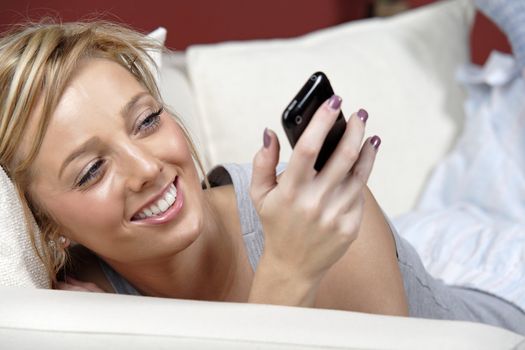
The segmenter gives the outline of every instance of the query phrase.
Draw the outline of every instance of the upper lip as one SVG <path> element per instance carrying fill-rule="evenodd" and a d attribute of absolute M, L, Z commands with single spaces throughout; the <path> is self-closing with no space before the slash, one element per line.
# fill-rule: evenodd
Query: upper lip
<path fill-rule="evenodd" d="M 152 204 L 156 203 L 159 199 L 163 197 L 165 193 L 168 189 L 171 184 L 174 184 L 177 178 L 176 176 L 173 180 L 163 187 L 163 189 L 153 196 L 132 215 L 131 219 L 138 217 L 139 213 L 140 213 L 147 208 L 149 208 Z"/>

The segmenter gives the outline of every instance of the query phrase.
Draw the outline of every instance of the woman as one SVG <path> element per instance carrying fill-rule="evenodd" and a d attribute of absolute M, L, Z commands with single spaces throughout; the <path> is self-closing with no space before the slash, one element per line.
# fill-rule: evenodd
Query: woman
<path fill-rule="evenodd" d="M 64 265 L 64 253 L 73 241 L 86 248 L 87 253 L 76 254 L 76 277 L 94 284 L 84 284 L 66 276 L 69 286 L 96 290 L 95 285 L 107 292 L 123 292 L 166 297 L 283 304 L 421 317 L 477 321 L 501 326 L 525 334 L 525 314 L 517 307 L 492 295 L 459 287 L 449 287 L 431 278 L 424 270 L 415 251 L 390 226 L 366 185 L 380 140 L 375 137 L 362 142 L 367 114 L 362 110 L 352 115 L 340 144 L 321 172 L 315 173 L 313 167 L 320 145 L 341 108 L 341 98 L 333 96 L 320 107 L 295 149 L 285 171 L 276 176 L 280 146 L 275 133 L 265 130 L 261 150 L 255 155 L 250 187 L 247 168 L 233 165 L 215 169 L 210 175 L 211 182 L 220 186 L 201 189 L 202 168 L 190 139 L 178 119 L 165 109 L 147 66 L 146 50 L 156 46 L 141 35 L 121 27 L 105 23 L 36 25 L 17 29 L 0 41 L 0 163 L 11 177 L 39 224 L 44 240 L 43 254 L 57 287 L 66 288 L 66 284 L 56 281 L 56 274 Z"/>
<path fill-rule="evenodd" d="M 361 221 L 363 187 L 372 165 L 376 148 L 369 142 L 365 143 L 352 175 L 347 175 L 358 155 L 364 130 L 364 121 L 354 116 L 340 149 L 318 177 L 313 170 L 316 149 L 339 111 L 341 101 L 336 95 L 321 108 L 278 183 L 275 176 L 279 148 L 275 134 L 266 131 L 262 148 L 255 160 L 252 195 L 264 228 L 266 247 L 255 272 L 250 265 L 241 230 L 236 194 L 231 185 L 203 190 L 194 160 L 198 158 L 188 137 L 178 120 L 165 110 L 147 65 L 146 50 L 156 45 L 138 33 L 107 23 L 36 25 L 18 29 L 1 41 L 2 111 L 2 163 L 33 212 L 47 242 L 50 276 L 54 279 L 63 262 L 64 251 L 72 240 L 93 252 L 105 262 L 103 266 L 119 273 L 142 294 L 208 300 L 249 301 L 350 309 L 393 314 L 407 314 L 401 277 L 396 263 L 394 243 L 387 224 L 369 195 L 367 202 L 370 208 L 364 220 L 367 232 L 366 239 L 354 241 L 352 252 L 347 249 L 357 236 Z M 97 263 L 77 263 L 79 277 L 94 282 L 108 292 L 112 289 L 108 279 Z"/>

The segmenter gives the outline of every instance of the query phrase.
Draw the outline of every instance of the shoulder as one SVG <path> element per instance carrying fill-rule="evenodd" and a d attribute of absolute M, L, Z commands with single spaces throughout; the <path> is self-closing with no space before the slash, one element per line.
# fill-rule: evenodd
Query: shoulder
<path fill-rule="evenodd" d="M 113 288 L 103 272 L 99 262 L 99 258 L 92 252 L 88 249 L 80 245 L 76 245 L 70 248 L 70 268 L 65 272 L 73 274 L 75 278 L 84 282 L 90 282 L 95 284 L 106 292 L 111 293 L 115 292 Z"/>

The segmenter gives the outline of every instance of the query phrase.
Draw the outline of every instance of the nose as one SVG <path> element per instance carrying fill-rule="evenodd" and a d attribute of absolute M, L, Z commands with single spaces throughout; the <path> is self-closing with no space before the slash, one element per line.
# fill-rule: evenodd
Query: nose
<path fill-rule="evenodd" d="M 126 181 L 126 186 L 130 191 L 139 192 L 150 185 L 155 183 L 155 181 L 159 175 L 163 170 L 162 162 L 156 157 L 146 148 L 131 144 L 122 145 L 123 155 L 122 159 L 123 163 L 124 174 Z"/>

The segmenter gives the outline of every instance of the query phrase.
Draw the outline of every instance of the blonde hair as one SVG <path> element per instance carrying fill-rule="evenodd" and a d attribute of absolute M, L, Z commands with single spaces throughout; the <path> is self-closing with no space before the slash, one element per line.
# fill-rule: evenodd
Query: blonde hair
<path fill-rule="evenodd" d="M 39 150 L 51 116 L 59 101 L 65 88 L 81 60 L 87 58 L 103 58 L 116 62 L 128 70 L 157 100 L 161 101 L 160 92 L 150 68 L 156 65 L 147 51 L 166 49 L 158 42 L 122 25 L 104 21 L 64 23 L 55 24 L 47 20 L 40 22 L 15 26 L 0 39 L 0 164 L 14 183 L 24 208 L 27 225 L 33 245 L 37 254 L 46 266 L 50 279 L 55 283 L 57 273 L 66 264 L 67 254 L 64 248 L 59 246 L 58 239 L 60 234 L 58 224 L 29 196 L 28 187 L 31 176 L 30 167 Z M 42 113 L 39 120 L 36 134 L 26 155 L 20 160 L 17 153 L 32 113 L 38 101 L 42 101 Z M 194 160 L 204 179 L 206 187 L 209 187 L 202 162 L 188 132 L 179 118 L 175 116 L 186 137 Z M 40 239 L 37 238 L 38 232 L 32 228 L 32 213 L 40 230 Z"/>

